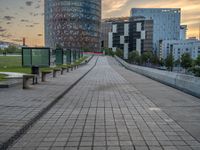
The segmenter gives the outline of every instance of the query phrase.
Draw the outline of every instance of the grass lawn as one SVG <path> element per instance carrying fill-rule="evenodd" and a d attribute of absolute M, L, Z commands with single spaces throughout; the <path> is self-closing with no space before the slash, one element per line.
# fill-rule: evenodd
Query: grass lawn
<path fill-rule="evenodd" d="M 6 80 L 5 79 L 6 75 L 0 74 L 0 81 Z"/>
<path fill-rule="evenodd" d="M 29 68 L 25 68 L 21 66 L 21 56 L 0 56 L 0 72 L 11 72 L 26 73 L 31 73 L 31 69 Z"/>
<path fill-rule="evenodd" d="M 13 72 L 22 73 L 26 73 L 30 74 L 31 72 L 31 68 L 27 67 L 22 67 L 21 56 L 0 56 L 0 72 Z M 40 71 L 47 71 L 52 70 L 52 68 L 40 68 Z M 88 57 L 84 57 L 80 59 L 79 62 L 85 61 L 84 60 Z"/>

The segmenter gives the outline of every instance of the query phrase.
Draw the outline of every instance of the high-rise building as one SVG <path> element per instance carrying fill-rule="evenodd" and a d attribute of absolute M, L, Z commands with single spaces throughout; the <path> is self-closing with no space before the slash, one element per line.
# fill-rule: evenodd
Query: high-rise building
<path fill-rule="evenodd" d="M 45 0 L 45 45 L 54 49 L 56 46 L 60 46 L 64 48 L 73 50 L 80 49 L 86 49 L 95 51 L 100 49 L 100 36 L 101 14 L 101 0 Z"/>
<path fill-rule="evenodd" d="M 109 48 L 112 48 L 113 51 L 116 51 L 116 49 L 120 49 L 123 50 L 124 54 L 124 59 L 128 59 L 128 56 L 129 52 L 134 51 L 138 51 L 139 54 L 141 54 L 148 51 L 152 52 L 153 46 L 153 20 L 147 20 L 143 17 L 132 17 L 128 19 L 130 20 L 119 21 L 113 22 L 112 27 L 112 32 L 109 33 Z"/>
<path fill-rule="evenodd" d="M 186 40 L 187 34 L 187 25 L 181 25 L 180 28 L 180 40 Z"/>
<path fill-rule="evenodd" d="M 154 52 L 158 54 L 156 55 L 159 55 L 159 45 L 160 41 L 165 40 L 179 40 L 180 38 L 180 29 L 181 13 L 181 9 L 177 8 L 132 8 L 131 12 L 131 16 L 143 16 L 147 19 L 152 19 L 154 23 L 153 32 L 153 42 Z"/>

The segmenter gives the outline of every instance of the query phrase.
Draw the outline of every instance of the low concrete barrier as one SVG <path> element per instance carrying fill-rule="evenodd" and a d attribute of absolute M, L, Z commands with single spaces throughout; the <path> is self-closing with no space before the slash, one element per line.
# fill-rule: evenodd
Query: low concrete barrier
<path fill-rule="evenodd" d="M 126 68 L 130 70 L 145 76 L 170 86 L 180 90 L 197 97 L 200 98 L 200 78 L 189 75 L 185 75 L 183 74 L 166 71 L 159 70 L 151 68 L 134 65 L 130 64 L 126 62 L 120 58 L 116 56 L 115 55 L 116 60 L 120 63 Z"/>

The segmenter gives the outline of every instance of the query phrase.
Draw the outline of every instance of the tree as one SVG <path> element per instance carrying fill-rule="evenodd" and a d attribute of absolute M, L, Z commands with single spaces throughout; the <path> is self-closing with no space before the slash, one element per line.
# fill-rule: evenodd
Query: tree
<path fill-rule="evenodd" d="M 11 45 L 7 48 L 5 48 L 5 52 L 8 53 L 22 53 L 20 52 L 22 51 L 15 46 Z"/>
<path fill-rule="evenodd" d="M 162 57 L 159 61 L 159 65 L 161 66 L 164 66 L 165 62 L 163 58 Z"/>
<path fill-rule="evenodd" d="M 121 58 L 123 58 L 123 51 L 121 49 L 117 49 L 115 53 L 115 55 Z"/>
<path fill-rule="evenodd" d="M 140 57 L 138 51 L 133 51 L 129 53 L 128 60 L 132 63 L 139 63 L 140 59 Z"/>
<path fill-rule="evenodd" d="M 151 61 L 152 64 L 157 65 L 159 64 L 159 59 L 157 55 L 155 54 L 153 54 L 150 61 Z"/>
<path fill-rule="evenodd" d="M 169 71 L 172 71 L 173 70 L 174 60 L 172 53 L 170 53 L 167 57 L 165 61 L 165 65 Z"/>
<path fill-rule="evenodd" d="M 198 55 L 197 59 L 195 61 L 195 65 L 200 66 L 200 55 Z"/>
<path fill-rule="evenodd" d="M 174 62 L 175 66 L 179 66 L 181 62 L 180 59 L 178 59 Z"/>
<path fill-rule="evenodd" d="M 114 56 L 114 51 L 113 53 L 112 49 L 105 49 L 105 55 L 112 56 Z"/>
<path fill-rule="evenodd" d="M 191 67 L 192 67 L 192 59 L 189 53 L 184 53 L 183 55 L 182 53 L 181 60 L 181 66 L 186 69 L 187 69 Z"/>
<path fill-rule="evenodd" d="M 144 52 L 143 54 L 142 52 L 141 59 L 142 63 L 148 63 L 152 60 L 153 54 L 150 52 Z"/>

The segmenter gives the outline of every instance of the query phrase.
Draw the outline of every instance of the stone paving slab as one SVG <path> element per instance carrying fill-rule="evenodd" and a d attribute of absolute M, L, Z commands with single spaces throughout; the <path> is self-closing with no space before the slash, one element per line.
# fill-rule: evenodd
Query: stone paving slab
<path fill-rule="evenodd" d="M 48 112 L 24 135 L 19 139 L 8 149 L 13 150 L 37 149 L 66 150 L 186 150 L 200 150 L 200 143 L 197 141 L 171 118 L 159 108 L 148 98 L 126 80 L 109 65 L 106 57 L 100 57 L 96 67 L 86 76 L 69 92 Z"/>
<path fill-rule="evenodd" d="M 74 83 L 82 76 L 94 65 L 96 57 L 92 60 L 86 65 L 79 68 L 79 69 L 72 72 L 66 73 L 64 75 L 60 75 L 59 74 L 57 78 L 48 78 L 48 82 L 39 83 L 38 85 L 34 85 L 31 89 L 27 90 L 23 90 L 21 85 L 12 88 L 6 89 L 0 89 L 0 146 L 14 135 L 18 131 L 23 127 L 42 110 L 48 106 L 51 103 L 60 95 Z"/>
<path fill-rule="evenodd" d="M 187 131 L 199 141 L 200 141 L 200 99 L 185 93 L 181 91 L 165 85 L 153 80 L 136 73 L 132 71 L 130 71 L 121 66 L 114 58 L 109 58 L 109 64 L 121 75 L 131 84 L 136 88 L 144 95 L 147 97 L 166 113 L 185 129 Z"/>

